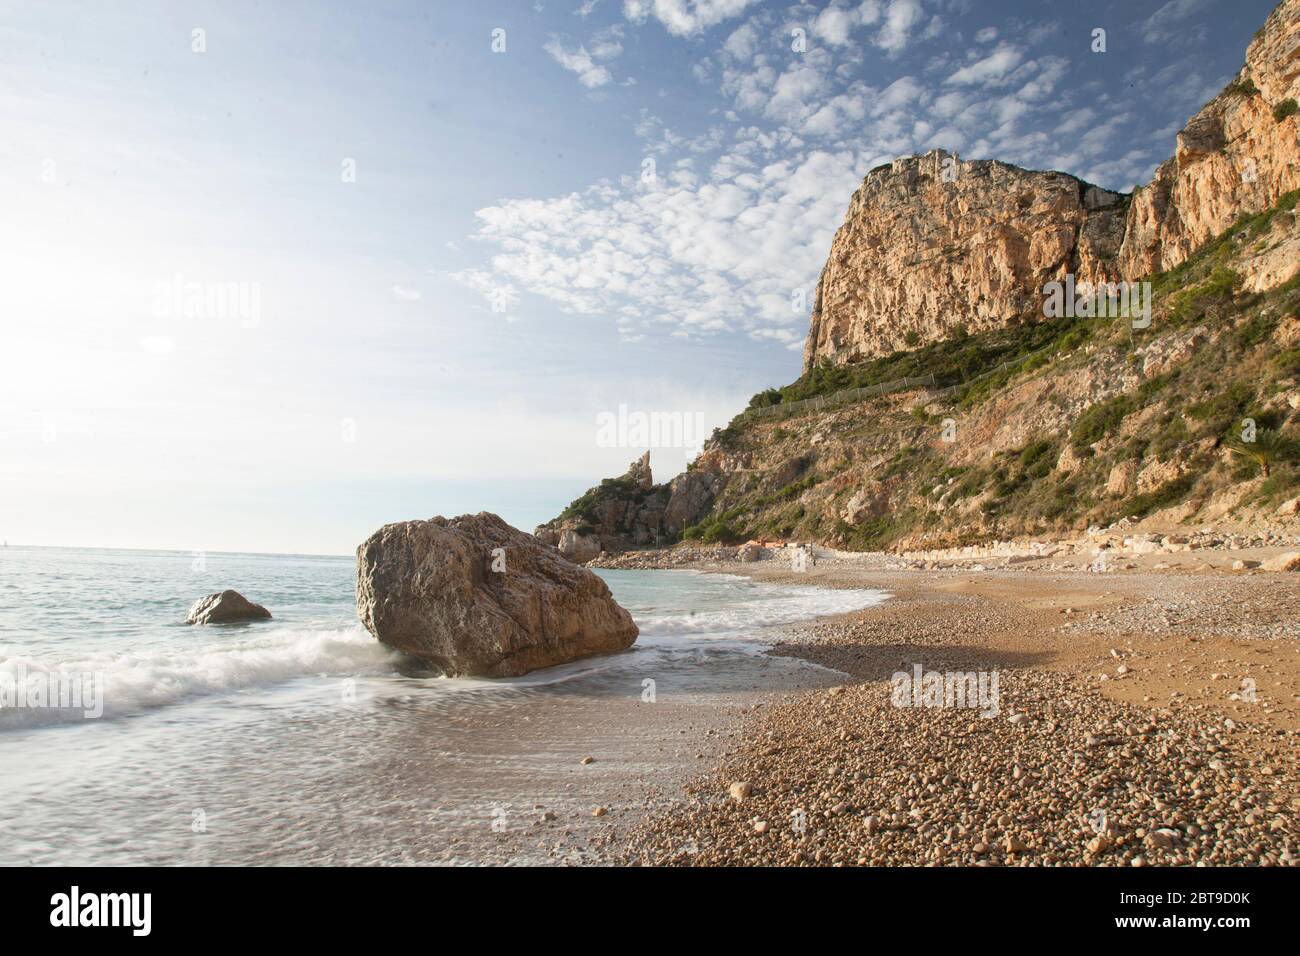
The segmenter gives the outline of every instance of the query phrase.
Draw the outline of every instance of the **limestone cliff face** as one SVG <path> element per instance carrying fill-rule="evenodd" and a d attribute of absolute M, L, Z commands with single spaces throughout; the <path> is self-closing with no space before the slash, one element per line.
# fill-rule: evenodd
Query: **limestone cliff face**
<path fill-rule="evenodd" d="M 1276 107 L 1300 96 L 1300 0 L 1282 0 L 1250 45 L 1238 80 L 1196 114 L 1178 136 L 1176 154 L 1159 167 L 1152 183 L 1130 197 L 1096 187 L 1063 173 L 1031 171 L 993 161 L 964 162 L 942 151 L 900 159 L 871 171 L 853 197 L 820 278 L 804 353 L 804 372 L 820 364 L 848 364 L 950 337 L 959 326 L 972 333 L 1002 327 L 1014 319 L 1040 319 L 1043 285 L 1073 272 L 1077 281 L 1137 280 L 1177 265 L 1243 215 L 1270 208 L 1281 195 L 1300 186 L 1299 115 L 1275 119 Z M 1261 276 L 1245 276 L 1248 287 L 1268 288 L 1295 272 L 1273 262 L 1261 265 Z"/>
<path fill-rule="evenodd" d="M 1111 281 L 1118 277 L 1116 260 L 1123 237 L 1127 198 L 1059 172 L 1036 172 L 993 161 L 966 162 L 938 149 L 921 157 L 907 157 L 872 171 L 852 199 L 844 224 L 836 234 L 817 291 L 804 358 L 805 371 L 819 364 L 846 364 L 949 337 L 960 326 L 973 333 L 1003 326 L 1013 320 L 1040 314 L 1042 285 L 1072 273 L 1080 280 Z"/>
<path fill-rule="evenodd" d="M 1199 247 L 1228 228 L 1242 215 L 1256 213 L 1272 206 L 1280 196 L 1300 186 L 1300 146 L 1296 115 L 1277 120 L 1273 110 L 1286 100 L 1300 98 L 1300 1 L 1286 0 L 1276 8 L 1247 49 L 1245 62 L 1234 83 L 1197 113 L 1177 136 L 1175 155 L 1159 167 L 1151 183 L 1134 194 L 1121 254 L 1121 269 L 1127 277 L 1136 278 L 1178 266 Z"/>

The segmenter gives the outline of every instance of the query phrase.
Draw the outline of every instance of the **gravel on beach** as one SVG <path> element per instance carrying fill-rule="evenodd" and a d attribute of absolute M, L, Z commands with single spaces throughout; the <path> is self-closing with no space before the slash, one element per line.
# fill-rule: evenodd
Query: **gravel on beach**
<path fill-rule="evenodd" d="M 829 565 L 798 577 L 774 567 L 717 569 L 809 584 L 887 588 L 895 597 L 882 606 L 800 627 L 774 652 L 803 658 L 847 674 L 842 686 L 770 699 L 745 713 L 736 744 L 714 769 L 685 785 L 683 807 L 647 818 L 628 833 L 623 860 L 640 865 L 1295 865 L 1300 854 L 1297 837 L 1300 658 L 1294 627 L 1300 616 L 1300 591 L 1290 578 L 1061 575 L 899 573 Z M 997 715 L 972 707 L 895 705 L 891 677 L 920 663 L 925 672 L 997 674 Z"/>

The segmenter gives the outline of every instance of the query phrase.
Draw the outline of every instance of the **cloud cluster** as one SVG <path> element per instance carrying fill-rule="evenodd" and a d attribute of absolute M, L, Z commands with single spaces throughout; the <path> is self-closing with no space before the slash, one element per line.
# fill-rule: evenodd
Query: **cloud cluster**
<path fill-rule="evenodd" d="M 750 9 L 751 0 L 625 0 L 623 11 L 631 25 L 655 20 L 674 36 L 691 37 L 744 13 L 742 21 L 719 34 L 693 73 L 722 104 L 710 126 L 683 133 L 644 108 L 633 132 L 644 142 L 642 166 L 565 196 L 511 200 L 478 211 L 475 238 L 491 250 L 489 261 L 458 276 L 483 294 L 527 307 L 520 293 L 538 296 L 572 313 L 610 316 L 625 341 L 638 341 L 651 333 L 692 336 L 734 331 L 797 348 L 804 334 L 820 268 L 853 191 L 870 168 L 895 157 L 942 146 L 972 158 L 993 157 L 1033 168 L 1061 168 L 1113 187 L 1146 180 L 1157 157 L 1149 150 L 1119 147 L 1133 136 L 1134 112 L 1097 96 L 1073 109 L 1063 83 L 1069 62 L 1043 52 L 1043 40 L 1060 27 L 1050 22 L 1016 23 L 1007 32 L 986 26 L 964 44 L 937 12 L 952 5 L 918 0 L 834 0 L 824 8 Z M 573 51 L 554 41 L 546 49 L 592 89 L 612 79 L 599 61 L 621 54 L 623 35 L 606 31 Z M 1151 17 L 1153 28 L 1185 17 L 1201 0 L 1173 0 Z M 904 64 L 888 82 L 867 82 L 869 61 Z"/>
<path fill-rule="evenodd" d="M 740 14 L 759 0 L 624 0 L 623 13 L 629 21 L 639 25 L 653 16 L 671 34 L 682 37 L 692 36 Z"/>

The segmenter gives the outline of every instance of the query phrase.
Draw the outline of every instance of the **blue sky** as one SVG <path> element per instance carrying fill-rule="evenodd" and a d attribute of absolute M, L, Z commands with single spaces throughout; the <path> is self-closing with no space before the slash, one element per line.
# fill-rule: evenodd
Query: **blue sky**
<path fill-rule="evenodd" d="M 1062 169 L 1116 189 L 1147 181 L 1185 119 L 1230 78 L 1272 2 L 1191 0 L 1084 4 L 915 0 L 794 5 L 725 0 L 580 0 L 498 3 L 68 3 L 0 3 L 0 196 L 0 323 L 0 537 L 18 543 L 346 553 L 384 521 L 489 509 L 528 529 L 603 476 L 618 473 L 645 448 L 597 442 L 597 416 L 618 409 L 699 416 L 709 430 L 729 419 L 756 390 L 796 378 L 813 286 L 852 192 L 873 165 L 936 146 L 1033 167 Z M 679 472 L 691 449 L 664 446 L 651 454 L 659 478 Z M 1091 52 L 1095 28 L 1106 30 L 1106 52 Z"/>

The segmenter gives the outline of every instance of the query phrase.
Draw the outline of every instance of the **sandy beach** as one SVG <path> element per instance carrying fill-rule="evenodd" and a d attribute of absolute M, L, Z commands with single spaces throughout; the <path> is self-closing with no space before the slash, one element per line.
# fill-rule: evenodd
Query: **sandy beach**
<path fill-rule="evenodd" d="M 1196 565 L 1153 571 L 1147 562 L 1105 574 L 1035 570 L 891 570 L 883 557 L 823 562 L 798 575 L 781 561 L 703 566 L 764 580 L 888 590 L 894 597 L 881 606 L 797 627 L 773 653 L 803 658 L 844 673 L 841 686 L 772 696 L 741 715 L 735 745 L 683 789 L 687 804 L 633 826 L 623 852 L 626 863 L 646 865 L 1294 865 L 1297 857 L 1297 734 L 1300 730 L 1300 590 L 1293 575 L 1214 570 L 1203 554 Z M 919 664 L 927 671 L 998 675 L 998 716 L 955 706 L 894 706 L 890 676 Z"/>

